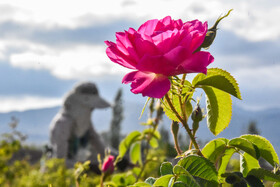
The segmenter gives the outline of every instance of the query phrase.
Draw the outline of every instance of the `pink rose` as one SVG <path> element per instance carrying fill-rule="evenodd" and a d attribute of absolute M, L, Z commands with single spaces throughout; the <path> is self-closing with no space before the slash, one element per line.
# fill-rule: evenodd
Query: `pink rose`
<path fill-rule="evenodd" d="M 147 96 L 155 98 L 161 98 L 169 91 L 171 83 L 168 77 L 186 73 L 197 73 L 201 72 L 206 74 L 208 65 L 215 60 L 209 52 L 201 51 L 195 52 L 203 42 L 207 31 L 207 24 L 206 22 L 202 24 L 199 20 L 195 20 L 183 23 L 181 19 L 173 21 L 169 15 L 161 20 L 150 20 L 141 25 L 137 31 L 130 27 L 128 31 L 116 33 L 116 43 L 105 41 L 108 47 L 106 50 L 108 57 L 114 62 L 131 69 L 135 70 L 125 75 L 121 83 L 131 83 L 131 91 L 136 94 L 140 93 L 144 96 Z"/>
<path fill-rule="evenodd" d="M 114 169 L 114 156 L 111 155 L 107 157 L 104 162 L 102 166 L 102 168 L 101 168 L 103 173 L 113 173 Z"/>

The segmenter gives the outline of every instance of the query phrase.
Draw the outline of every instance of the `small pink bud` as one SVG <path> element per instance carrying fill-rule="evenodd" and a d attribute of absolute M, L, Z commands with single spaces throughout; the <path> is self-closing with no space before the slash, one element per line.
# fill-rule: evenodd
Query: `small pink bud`
<path fill-rule="evenodd" d="M 114 156 L 111 155 L 107 157 L 103 163 L 102 168 L 102 172 L 105 173 L 113 173 L 114 169 Z"/>

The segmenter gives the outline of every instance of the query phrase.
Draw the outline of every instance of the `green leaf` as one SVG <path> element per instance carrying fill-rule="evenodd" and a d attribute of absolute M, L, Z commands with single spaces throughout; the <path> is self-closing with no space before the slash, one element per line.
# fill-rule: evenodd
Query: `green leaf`
<path fill-rule="evenodd" d="M 245 178 L 248 184 L 253 187 L 264 187 L 264 185 L 259 178 L 256 177 L 252 175 L 249 175 Z"/>
<path fill-rule="evenodd" d="M 137 183 L 136 183 L 132 185 L 128 186 L 131 187 L 151 187 L 153 186 L 149 184 L 144 182 L 139 182 Z"/>
<path fill-rule="evenodd" d="M 168 187 L 173 187 L 173 185 L 175 181 L 175 177 L 173 177 L 169 180 Z"/>
<path fill-rule="evenodd" d="M 175 173 L 178 177 L 179 176 L 177 180 L 175 181 L 182 182 L 186 185 L 188 186 L 199 187 L 199 185 L 193 177 L 186 169 L 181 166 L 177 165 L 175 165 L 173 169 L 174 175 Z M 181 185 L 179 182 L 178 186 Z"/>
<path fill-rule="evenodd" d="M 237 148 L 242 150 L 247 153 L 253 157 L 257 159 L 259 159 L 260 155 L 258 148 L 251 142 L 248 140 L 244 138 L 234 138 L 229 141 L 229 145 Z"/>
<path fill-rule="evenodd" d="M 173 173 L 177 175 L 185 174 L 190 175 L 188 171 L 186 169 L 179 165 L 175 165 L 173 168 Z"/>
<path fill-rule="evenodd" d="M 136 176 L 140 175 L 141 172 L 141 168 L 139 167 L 135 167 L 137 166 L 133 167 L 132 171 L 135 176 Z"/>
<path fill-rule="evenodd" d="M 150 146 L 153 148 L 157 148 L 158 146 L 158 140 L 155 138 L 153 136 L 149 142 Z"/>
<path fill-rule="evenodd" d="M 217 176 L 217 172 L 212 162 L 203 157 L 192 155 L 189 156 L 182 159 L 178 161 L 177 165 L 181 166 L 187 170 L 191 175 L 196 176 L 203 179 L 210 181 L 215 181 L 215 183 L 218 179 Z"/>
<path fill-rule="evenodd" d="M 153 185 L 156 180 L 155 178 L 151 177 L 150 177 L 146 179 L 145 182 L 146 183 L 151 184 L 149 185 Z"/>
<path fill-rule="evenodd" d="M 126 173 L 125 178 L 125 186 L 127 186 L 135 183 L 136 182 L 136 178 L 133 174 L 129 173 Z"/>
<path fill-rule="evenodd" d="M 113 175 L 112 180 L 117 186 L 128 186 L 136 182 L 136 179 L 134 175 L 127 173 L 120 173 L 122 174 L 117 174 Z"/>
<path fill-rule="evenodd" d="M 206 96 L 207 112 L 207 122 L 209 130 L 215 135 L 217 135 L 225 129 L 229 124 L 231 119 L 232 111 L 232 103 L 231 98 L 229 94 L 214 88 L 204 86 L 203 89 L 205 91 L 207 98 Z"/>
<path fill-rule="evenodd" d="M 220 165 L 218 171 L 218 175 L 220 179 L 221 175 L 225 173 L 227 166 L 233 154 L 236 152 L 235 149 L 231 148 L 227 149 L 226 149 L 222 156 L 220 161 Z"/>
<path fill-rule="evenodd" d="M 267 161 L 273 166 L 275 166 L 275 163 L 279 164 L 279 160 L 276 152 L 271 143 L 266 139 L 265 138 L 258 135 L 244 135 L 239 137 L 242 138 L 246 139 L 251 142 L 258 147 L 260 155 L 263 158 Z"/>
<path fill-rule="evenodd" d="M 153 187 L 168 187 L 169 183 L 170 180 L 174 180 L 172 179 L 173 177 L 173 175 L 171 174 L 167 175 L 165 175 L 157 179 L 153 185 Z"/>
<path fill-rule="evenodd" d="M 207 70 L 207 75 L 201 73 L 199 74 L 193 79 L 192 84 L 193 86 L 197 88 L 206 86 L 210 86 L 218 89 L 228 93 L 240 99 L 241 99 L 241 95 L 238 84 L 232 75 L 224 70 L 216 68 L 211 68 Z"/>
<path fill-rule="evenodd" d="M 262 179 L 267 181 L 280 182 L 280 176 L 273 173 L 269 171 L 262 168 L 255 168 L 251 170 L 250 170 L 247 176 L 252 175 L 256 176 L 257 178 Z"/>
<path fill-rule="evenodd" d="M 178 182 L 182 182 L 188 186 L 189 187 L 200 187 L 200 186 L 196 180 L 189 174 L 190 175 L 186 175 L 182 174 L 184 175 L 180 175 L 177 180 Z"/>
<path fill-rule="evenodd" d="M 141 143 L 140 141 L 136 141 L 138 142 L 134 142 L 131 146 L 130 151 L 130 159 L 133 164 L 135 164 L 140 163 L 138 164 L 142 165 L 141 152 Z"/>
<path fill-rule="evenodd" d="M 188 185 L 180 181 L 178 181 L 174 183 L 173 187 L 190 187 Z"/>
<path fill-rule="evenodd" d="M 208 159 L 214 163 L 218 162 L 217 161 L 221 156 L 224 152 L 227 147 L 227 144 L 228 140 L 224 138 L 218 138 L 216 139 L 211 141 L 207 143 L 203 149 L 202 150 L 202 154 Z"/>
<path fill-rule="evenodd" d="M 112 181 L 119 186 L 124 186 L 125 184 L 125 175 L 123 174 L 115 174 L 114 176 L 113 174 Z"/>
<path fill-rule="evenodd" d="M 242 173 L 238 172 L 234 172 L 230 173 L 226 173 L 222 174 L 222 177 L 226 178 L 225 181 L 230 184 L 233 184 L 238 182 L 242 180 L 243 178 L 243 177 Z"/>
<path fill-rule="evenodd" d="M 141 135 L 142 134 L 138 131 L 134 131 L 132 132 L 125 137 L 127 138 L 125 138 L 120 142 L 119 149 L 119 153 L 118 157 L 121 158 L 122 158 L 130 147 L 132 143 L 134 143 Z"/>
<path fill-rule="evenodd" d="M 260 168 L 260 166 L 258 160 L 251 156 L 247 153 L 242 154 L 244 155 L 240 155 L 241 157 L 240 164 L 241 162 L 241 171 L 245 177 L 246 177 L 249 171 L 254 168 Z"/>
<path fill-rule="evenodd" d="M 218 187 L 218 185 L 219 185 L 217 181 L 209 181 L 198 177 L 194 177 L 198 184 L 202 187 Z"/>
<path fill-rule="evenodd" d="M 173 174 L 173 167 L 171 163 L 169 162 L 163 162 L 160 167 L 160 170 L 161 176 L 171 174 Z"/>

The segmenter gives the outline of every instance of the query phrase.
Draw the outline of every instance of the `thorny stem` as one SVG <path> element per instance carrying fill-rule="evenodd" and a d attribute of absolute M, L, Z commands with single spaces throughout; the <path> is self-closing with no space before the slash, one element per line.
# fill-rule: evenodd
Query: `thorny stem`
<path fill-rule="evenodd" d="M 174 140 L 174 143 L 175 149 L 178 155 L 181 155 L 182 154 L 182 150 L 181 150 L 178 142 L 178 138 L 177 133 L 178 133 L 178 129 L 177 128 L 175 133 L 173 130 L 173 127 L 174 129 L 173 125 L 179 125 L 178 122 L 172 121 L 172 132 Z"/>
<path fill-rule="evenodd" d="M 195 137 L 196 132 L 197 130 L 198 129 L 194 130 L 196 129 L 193 129 L 193 136 Z M 189 150 L 192 149 L 192 141 L 190 141 L 189 148 Z M 194 124 L 197 122 L 193 122 L 193 126 L 194 128 Z"/>
<path fill-rule="evenodd" d="M 176 110 L 171 101 L 167 93 L 165 96 L 165 98 L 166 100 L 171 109 L 175 114 L 176 116 L 182 124 L 183 126 L 187 132 L 196 150 L 197 148 L 198 152 L 198 155 L 203 156 L 199 149 L 199 147 L 195 139 L 195 138 L 192 133 L 191 130 L 188 125 L 186 120 L 183 120 L 183 119 Z"/>
<path fill-rule="evenodd" d="M 168 92 L 165 96 L 165 98 L 172 111 L 174 112 L 176 116 L 182 124 L 184 121 L 174 107 L 168 95 Z"/>

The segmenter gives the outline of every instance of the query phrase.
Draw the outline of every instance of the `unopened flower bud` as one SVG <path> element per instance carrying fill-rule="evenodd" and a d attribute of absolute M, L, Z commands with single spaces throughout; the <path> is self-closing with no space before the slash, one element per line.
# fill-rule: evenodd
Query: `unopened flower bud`
<path fill-rule="evenodd" d="M 232 10 L 233 9 L 229 10 L 227 14 L 226 15 L 219 18 L 217 20 L 213 26 L 209 29 L 208 30 L 205 37 L 204 41 L 200 47 L 199 49 L 202 48 L 208 49 L 210 47 L 214 40 L 216 36 L 217 28 L 218 25 L 221 20 L 229 15 Z"/>
<path fill-rule="evenodd" d="M 173 121 L 171 125 L 171 129 L 174 136 L 175 137 L 177 137 L 178 132 L 179 128 L 179 126 L 178 122 L 174 121 Z"/>
<path fill-rule="evenodd" d="M 201 109 L 199 105 L 200 104 L 197 104 L 193 111 L 191 115 L 192 120 L 195 122 L 200 122 L 203 118 L 203 114 Z"/>
<path fill-rule="evenodd" d="M 111 173 L 109 174 L 113 173 L 114 169 L 114 156 L 110 155 L 105 159 L 105 161 L 103 163 L 102 168 L 102 172 L 105 173 Z"/>

